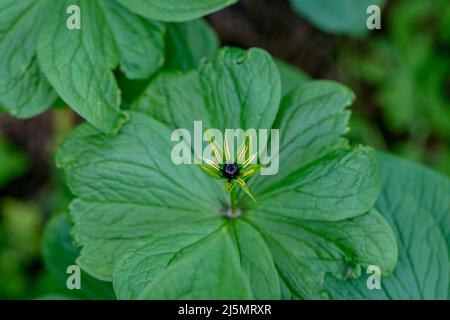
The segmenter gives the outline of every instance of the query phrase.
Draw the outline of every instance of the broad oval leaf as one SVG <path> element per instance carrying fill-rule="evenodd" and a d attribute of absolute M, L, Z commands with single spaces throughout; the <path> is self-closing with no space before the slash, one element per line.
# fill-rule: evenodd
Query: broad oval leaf
<path fill-rule="evenodd" d="M 326 156 L 305 167 L 301 168 L 276 184 L 272 185 L 270 190 L 264 193 L 257 194 L 265 212 L 273 214 L 309 220 L 335 221 L 360 215 L 370 210 L 373 206 L 379 194 L 380 188 L 379 168 L 375 153 L 372 149 L 364 147 L 353 149 L 344 149 L 330 153 Z"/>
<path fill-rule="evenodd" d="M 133 14 L 119 5 L 114 1 L 102 1 L 101 3 L 108 23 L 112 32 L 121 56 L 120 61 L 120 65 L 122 70 L 129 79 L 143 79 L 147 78 L 158 70 L 164 64 L 164 57 L 165 45 L 164 43 L 165 27 L 162 23 L 155 22 L 141 18 Z"/>
<path fill-rule="evenodd" d="M 261 233 L 267 243 L 275 263 L 283 289 L 283 299 L 310 298 L 316 296 L 321 289 L 324 281 L 325 275 L 329 273 L 341 279 L 349 275 L 359 276 L 360 267 L 372 264 L 378 264 L 385 275 L 393 271 L 397 258 L 397 248 L 393 233 L 382 217 L 376 210 L 372 210 L 366 214 L 353 218 L 334 222 L 324 221 L 311 221 L 299 219 L 284 218 L 265 212 L 260 208 L 250 209 L 247 220 Z"/>
<path fill-rule="evenodd" d="M 271 180 L 261 178 L 254 181 L 254 189 L 256 193 L 269 189 L 270 185 L 282 180 L 294 171 L 309 164 L 333 151 L 346 146 L 348 141 L 341 136 L 348 131 L 348 120 L 351 114 L 347 109 L 356 97 L 348 88 L 335 82 L 318 80 L 305 83 L 299 86 L 283 97 L 273 128 L 280 129 L 279 153 L 270 154 L 272 158 L 279 157 L 279 162 L 283 164 L 276 175 Z"/>
<path fill-rule="evenodd" d="M 117 133 L 120 127 L 127 119 L 126 114 L 120 111 L 120 94 L 111 69 L 115 68 L 119 61 L 119 50 L 112 31 L 107 22 L 106 17 L 99 2 L 86 0 L 71 1 L 67 0 L 56 3 L 49 18 L 51 22 L 47 24 L 42 33 L 38 45 L 38 57 L 42 69 L 58 93 L 69 105 L 90 122 L 106 132 Z M 83 19 L 81 29 L 68 29 L 66 25 L 66 10 L 72 3 L 81 7 Z"/>
<path fill-rule="evenodd" d="M 224 48 L 211 60 L 204 60 L 197 71 L 191 71 L 187 73 L 163 73 L 150 83 L 142 97 L 136 101 L 133 108 L 146 113 L 174 128 L 191 128 L 195 120 L 202 120 L 204 128 L 215 128 L 222 129 L 231 128 L 254 129 L 271 128 L 277 112 L 281 93 L 281 83 L 277 68 L 268 53 L 260 49 L 252 49 L 245 51 L 234 48 Z"/>
<path fill-rule="evenodd" d="M 215 115 L 212 125 L 219 130 L 224 130 L 228 128 L 240 128 L 245 130 L 249 128 L 260 129 L 270 129 L 277 113 L 281 96 L 281 80 L 275 63 L 266 51 L 255 48 L 245 51 L 234 48 L 224 48 L 210 61 L 206 59 L 199 69 L 199 73 L 206 104 L 210 115 Z"/>
<path fill-rule="evenodd" d="M 166 63 L 165 67 L 170 70 L 180 70 L 185 72 L 196 68 L 203 57 L 212 58 L 219 48 L 219 39 L 213 28 L 203 19 L 198 19 L 192 21 L 180 23 L 167 23 L 166 26 L 167 31 L 166 40 Z"/>
<path fill-rule="evenodd" d="M 327 288 L 323 290 L 322 297 L 341 299 L 450 299 L 450 285 L 449 276 L 450 264 L 449 260 L 450 250 L 450 180 L 431 170 L 390 155 L 381 153 L 379 156 L 381 165 L 383 182 L 382 192 L 376 206 L 393 229 L 398 243 L 399 253 L 399 259 L 397 267 L 392 275 L 381 277 L 381 289 L 369 289 L 367 283 L 372 273 L 367 274 L 356 280 L 341 281 L 331 278 L 327 280 Z"/>
<path fill-rule="evenodd" d="M 295 11 L 306 18 L 319 28 L 328 32 L 342 34 L 346 34 L 354 36 L 358 36 L 366 34 L 369 30 L 365 24 L 370 15 L 367 12 L 367 8 L 372 5 L 383 6 L 385 0 L 304 0 L 290 0 L 292 6 Z"/>
<path fill-rule="evenodd" d="M 137 99 L 133 105 L 132 109 L 145 113 L 162 122 L 169 126 L 179 128 L 192 128 L 194 120 L 202 120 L 205 127 L 212 127 L 212 116 L 210 115 L 205 102 L 201 84 L 199 80 L 198 72 L 194 70 L 186 73 L 176 72 L 164 72 L 157 76 L 149 85 L 142 96 Z"/>
<path fill-rule="evenodd" d="M 281 295 L 279 279 L 272 255 L 268 247 L 259 231 L 246 221 L 236 220 L 229 226 L 233 229 L 231 232 L 236 250 L 239 256 L 240 264 L 244 273 L 247 277 L 249 281 L 254 299 L 280 299 Z"/>
<path fill-rule="evenodd" d="M 119 299 L 136 299 L 142 296 L 143 290 L 151 284 L 161 272 L 165 270 L 171 262 L 185 250 L 196 246 L 210 237 L 221 229 L 225 221 L 209 217 L 204 220 L 177 226 L 172 226 L 158 231 L 137 243 L 127 251 L 127 253 L 116 262 L 113 281 L 115 291 Z"/>
<path fill-rule="evenodd" d="M 13 0 L 1 0 L 0 5 L 0 102 L 3 109 L 20 118 L 28 118 L 40 113 L 50 106 L 56 99 L 55 93 L 39 68 L 36 53 L 36 46 L 37 38 L 47 21 L 46 0 L 42 1 L 27 0 L 18 2 Z"/>
<path fill-rule="evenodd" d="M 249 280 L 245 277 L 243 272 L 239 265 L 239 257 L 232 247 L 232 241 L 225 230 L 221 229 L 210 238 L 197 244 L 194 248 L 190 248 L 189 255 L 185 255 L 175 260 L 160 274 L 155 279 L 150 285 L 145 288 L 140 298 L 147 299 L 221 299 L 225 300 L 232 299 L 248 299 L 253 298 L 249 285 Z"/>

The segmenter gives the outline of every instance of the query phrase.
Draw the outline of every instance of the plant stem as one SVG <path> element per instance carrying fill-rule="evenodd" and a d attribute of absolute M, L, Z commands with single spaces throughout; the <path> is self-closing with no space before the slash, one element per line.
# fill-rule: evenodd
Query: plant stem
<path fill-rule="evenodd" d="M 238 210 L 239 211 L 237 199 L 237 193 L 236 188 L 233 188 L 230 193 L 230 213 L 231 213 L 230 217 L 234 217 L 235 214 L 239 214 Z"/>
<path fill-rule="evenodd" d="M 237 193 L 235 187 L 230 193 L 230 200 L 231 208 L 233 212 L 237 209 Z"/>

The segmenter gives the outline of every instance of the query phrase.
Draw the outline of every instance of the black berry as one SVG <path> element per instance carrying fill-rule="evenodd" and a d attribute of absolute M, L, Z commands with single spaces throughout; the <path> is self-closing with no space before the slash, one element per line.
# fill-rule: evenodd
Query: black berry
<path fill-rule="evenodd" d="M 225 164 L 222 170 L 222 173 L 223 177 L 229 180 L 231 180 L 235 178 L 239 175 L 239 166 L 236 164 Z"/>

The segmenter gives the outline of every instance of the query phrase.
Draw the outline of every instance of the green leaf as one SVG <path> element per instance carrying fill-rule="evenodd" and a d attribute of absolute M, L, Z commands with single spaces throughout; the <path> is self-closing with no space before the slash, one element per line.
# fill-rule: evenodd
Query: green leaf
<path fill-rule="evenodd" d="M 390 273 L 394 269 L 397 257 L 397 248 L 393 234 L 388 225 L 376 210 L 372 210 L 368 213 L 357 217 L 336 222 L 325 222 L 301 219 L 301 217 L 295 218 L 281 218 L 263 210 L 264 204 L 259 209 L 251 209 L 248 215 L 249 219 L 261 233 L 269 247 L 277 269 L 281 282 L 285 287 L 283 298 L 306 298 L 315 296 L 323 284 L 325 273 L 330 273 L 337 277 L 342 278 L 347 275 L 349 270 L 358 277 L 360 267 L 372 264 L 379 264 L 383 273 Z"/>
<path fill-rule="evenodd" d="M 449 275 L 450 265 L 449 261 L 450 249 L 450 180 L 426 168 L 387 154 L 380 154 L 383 182 L 382 192 L 376 206 L 394 230 L 399 249 L 399 259 L 397 267 L 392 275 L 381 278 L 381 290 L 369 290 L 366 285 L 367 275 L 356 280 L 342 281 L 331 278 L 327 280 L 327 288 L 322 295 L 332 298 L 355 299 L 449 299 L 450 286 Z"/>
<path fill-rule="evenodd" d="M 9 0 L 0 0 L 0 53 L 3 58 L 0 62 L 0 104 L 2 109 L 18 117 L 30 117 L 40 113 L 51 105 L 57 98 L 52 85 L 63 101 L 93 125 L 105 132 L 115 134 L 128 118 L 126 113 L 120 110 L 121 94 L 112 71 L 119 67 L 128 79 L 147 81 L 164 65 L 165 56 L 173 61 L 167 64 L 167 68 L 187 70 L 194 68 L 202 57 L 211 55 L 217 50 L 218 40 L 213 30 L 202 19 L 178 25 L 174 24 L 165 25 L 134 14 L 114 0 L 44 0 L 40 1 L 24 0 L 19 3 Z M 76 15 L 66 11 L 70 5 L 79 5 L 80 13 L 81 29 L 68 30 L 67 22 Z M 175 9 L 178 14 L 187 8 L 187 15 L 195 7 L 178 2 Z M 219 1 L 209 3 L 206 7 L 204 2 L 197 9 L 205 9 L 220 5 Z M 133 4 L 127 1 L 126 6 L 141 6 L 142 2 Z M 130 102 L 125 98 L 125 107 Z"/>
<path fill-rule="evenodd" d="M 122 70 L 129 79 L 143 79 L 147 78 L 158 70 L 164 64 L 164 39 L 165 27 L 162 23 L 154 22 L 141 18 L 131 13 L 119 5 L 114 1 L 103 1 L 99 2 L 103 7 L 106 18 L 110 26 L 121 56 L 120 66 Z"/>
<path fill-rule="evenodd" d="M 0 188 L 8 183 L 13 179 L 25 173 L 30 166 L 29 161 L 26 156 L 19 151 L 14 148 L 9 142 L 1 138 L 0 139 Z"/>
<path fill-rule="evenodd" d="M 115 68 L 119 61 L 119 50 L 114 38 L 112 31 L 108 25 L 105 15 L 99 2 L 87 0 L 81 0 L 73 1 L 66 0 L 55 3 L 49 20 L 53 22 L 47 24 L 42 33 L 38 45 L 38 54 L 40 65 L 50 82 L 59 94 L 74 110 L 93 124 L 106 132 L 116 133 L 127 118 L 126 114 L 120 111 L 120 94 L 111 69 Z M 66 8 L 73 3 L 80 6 L 82 13 L 82 24 L 81 29 L 69 30 L 66 26 Z"/>
<path fill-rule="evenodd" d="M 171 262 L 185 250 L 192 247 L 196 247 L 207 239 L 211 237 L 223 226 L 224 221 L 210 217 L 200 221 L 174 226 L 160 230 L 150 235 L 142 241 L 138 242 L 132 247 L 120 258 L 116 264 L 114 276 L 114 289 L 119 299 L 136 299 L 141 296 L 144 289 L 155 280 L 159 273 L 165 270 Z"/>
<path fill-rule="evenodd" d="M 140 298 L 149 299 L 221 299 L 225 300 L 232 299 L 248 299 L 252 297 L 248 282 L 243 273 L 239 265 L 239 258 L 237 254 L 233 249 L 233 245 L 231 240 L 225 230 L 221 230 L 205 241 L 201 242 L 189 250 L 189 255 L 183 255 L 171 263 L 164 271 L 160 273 L 150 285 L 145 288 Z"/>
<path fill-rule="evenodd" d="M 255 195 L 261 203 L 263 211 L 269 214 L 305 219 L 310 219 L 322 221 L 336 221 L 360 215 L 370 210 L 373 206 L 379 194 L 380 189 L 379 168 L 375 153 L 372 149 L 365 147 L 354 149 L 342 150 L 332 153 L 308 166 L 301 168 L 284 179 L 277 184 L 271 186 L 269 191 Z"/>
<path fill-rule="evenodd" d="M 212 61 L 206 61 L 198 68 L 205 99 L 205 103 L 211 115 L 215 115 L 212 126 L 222 131 L 228 128 L 254 129 L 271 128 L 277 112 L 281 96 L 281 83 L 279 74 L 276 66 L 268 53 L 260 49 L 251 49 L 247 51 L 233 48 L 227 48 L 221 50 Z"/>
<path fill-rule="evenodd" d="M 385 0 L 342 0 L 338 1 L 332 0 L 290 0 L 292 8 L 299 14 L 303 16 L 319 28 L 330 33 L 344 34 L 354 36 L 358 36 L 366 34 L 369 30 L 366 25 L 366 21 L 369 16 L 366 12 L 367 8 L 371 5 L 383 6 Z"/>
<path fill-rule="evenodd" d="M 42 1 L 25 0 L 19 2 L 12 0 L 0 0 L 0 7 L 0 79 L 0 104 L 3 105 L 3 109 L 20 118 L 32 117 L 49 107 L 56 99 L 56 95 L 39 69 L 36 54 L 36 39 L 47 20 L 45 6 L 48 2 Z"/>
<path fill-rule="evenodd" d="M 279 155 L 279 172 L 270 179 L 258 178 L 250 186 L 257 192 L 262 192 L 278 181 L 282 180 L 294 171 L 306 166 L 330 153 L 347 145 L 347 140 L 340 137 L 348 131 L 348 121 L 350 113 L 346 108 L 351 105 L 355 97 L 349 89 L 337 83 L 329 81 L 311 81 L 296 88 L 283 98 L 282 102 L 273 127 L 280 129 L 280 137 L 279 146 L 280 154 L 275 153 L 270 157 L 275 158 Z"/>
<path fill-rule="evenodd" d="M 78 198 L 71 205 L 71 215 L 75 223 L 74 234 L 76 243 L 83 246 L 78 262 L 88 272 L 103 280 L 111 280 L 112 267 L 115 259 L 137 240 L 175 222 L 181 223 L 199 219 L 214 212 L 219 212 L 225 192 L 220 182 L 213 181 L 194 166 L 174 166 L 170 157 L 172 147 L 169 128 L 155 120 L 142 114 L 131 113 L 131 121 L 124 126 L 120 135 L 114 140 L 88 125 L 82 125 L 72 133 L 57 154 L 57 166 L 66 168 L 65 175 L 70 189 Z M 187 180 L 190 187 L 184 186 Z"/>
<path fill-rule="evenodd" d="M 229 128 L 270 128 L 275 118 L 281 94 L 281 88 L 279 76 L 276 66 L 268 54 L 260 49 L 252 49 L 248 51 L 232 48 L 225 48 L 220 51 L 212 61 L 205 60 L 200 67 L 200 72 L 194 71 L 185 74 L 179 73 L 163 73 L 152 82 L 139 100 L 135 103 L 134 108 L 150 115 L 170 126 L 178 128 L 192 128 L 193 120 L 202 120 L 204 127 L 224 129 Z"/>
<path fill-rule="evenodd" d="M 281 295 L 278 275 L 274 265 L 271 253 L 264 240 L 257 230 L 247 223 L 237 220 L 231 224 L 232 232 L 234 239 L 234 244 L 239 255 L 241 267 L 249 280 L 253 294 L 255 299 L 279 299 Z"/>
<path fill-rule="evenodd" d="M 183 0 L 171 1 L 149 0 L 117 0 L 123 5 L 133 12 L 144 16 L 151 19 L 170 22 L 177 22 L 190 20 L 201 17 L 208 14 L 219 10 L 238 1 L 236 0 Z"/>
<path fill-rule="evenodd" d="M 140 243 L 127 253 L 117 264 L 114 279 L 115 289 L 121 299 L 184 298 L 197 298 L 209 299 L 214 296 L 219 299 L 236 298 L 276 299 L 280 297 L 280 291 L 277 274 L 268 249 L 259 234 L 254 229 L 244 222 L 236 221 L 226 227 L 223 220 L 215 219 L 209 221 L 176 227 L 156 233 L 151 237 Z M 194 286 L 194 289 L 187 290 L 178 288 L 180 281 L 182 286 L 187 282 L 187 286 Z M 225 281 L 229 271 L 236 273 Z M 190 295 L 180 296 L 178 292 L 185 292 Z M 166 278 L 174 276 L 174 283 Z"/>
<path fill-rule="evenodd" d="M 133 104 L 132 109 L 143 112 L 164 123 L 169 126 L 176 128 L 192 128 L 194 120 L 202 120 L 205 127 L 212 127 L 212 122 L 211 117 L 204 101 L 202 89 L 198 74 L 195 70 L 184 74 L 180 72 L 165 72 L 161 74 L 153 81 L 149 85 L 142 96 Z"/>
<path fill-rule="evenodd" d="M 76 264 L 76 260 L 79 254 L 79 250 L 72 244 L 72 240 L 70 234 L 71 225 L 66 214 L 62 214 L 53 218 L 46 227 L 43 242 L 43 257 L 48 269 L 60 284 L 67 290 L 66 294 L 73 295 L 80 298 L 97 299 L 114 299 L 115 296 L 110 283 L 100 281 L 81 271 L 81 290 L 71 290 L 67 289 L 66 284 L 67 278 L 71 275 L 66 272 L 68 266 Z"/>
<path fill-rule="evenodd" d="M 183 23 L 169 23 L 165 24 L 166 33 L 165 40 L 165 63 L 163 69 L 173 71 L 174 73 L 180 70 L 186 72 L 196 68 L 203 57 L 212 57 L 218 49 L 219 45 L 217 36 L 212 28 L 203 19 L 199 19 Z M 137 103 L 147 103 L 147 100 L 142 98 L 152 89 L 149 89 L 143 94 L 147 86 L 149 86 L 149 79 L 141 80 L 129 80 L 122 74 L 118 74 L 118 82 L 122 91 L 123 105 L 127 107 Z"/>
<path fill-rule="evenodd" d="M 166 24 L 167 30 L 166 43 L 167 41 L 166 60 L 166 69 L 175 70 L 187 71 L 196 68 L 203 57 L 211 57 L 215 54 L 219 47 L 219 41 L 214 29 L 212 29 L 206 21 L 202 19 L 181 23 L 170 23 Z"/>

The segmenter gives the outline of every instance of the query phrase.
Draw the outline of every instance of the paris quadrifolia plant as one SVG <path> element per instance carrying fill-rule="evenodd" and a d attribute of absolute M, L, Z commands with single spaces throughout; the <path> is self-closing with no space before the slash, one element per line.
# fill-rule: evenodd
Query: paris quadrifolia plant
<path fill-rule="evenodd" d="M 88 124 L 82 124 L 70 135 L 58 151 L 56 164 L 64 170 L 67 183 L 76 198 L 70 206 L 75 242 L 82 247 L 77 263 L 87 272 L 101 280 L 112 281 L 117 298 L 166 299 L 190 298 L 199 299 L 275 299 L 308 298 L 320 296 L 327 273 L 337 279 L 360 277 L 362 266 L 378 265 L 383 275 L 393 272 L 397 258 L 397 245 L 391 229 L 374 206 L 380 191 L 380 175 L 377 157 L 371 147 L 351 146 L 343 136 L 347 131 L 349 113 L 346 109 L 354 99 L 353 93 L 342 85 L 328 81 L 311 81 L 295 88 L 283 97 L 279 72 L 270 55 L 261 49 L 242 50 L 234 48 L 223 48 L 212 59 L 204 59 L 196 70 L 185 72 L 163 72 L 155 78 L 127 112 L 130 119 L 116 136 L 107 135 Z M 271 152 L 270 159 L 279 158 L 279 166 L 275 174 L 263 174 L 263 170 L 268 169 L 248 137 L 232 148 L 228 138 L 221 144 L 211 133 L 211 129 L 203 131 L 209 151 L 202 154 L 201 164 L 185 165 L 171 161 L 175 150 L 183 158 L 195 154 L 194 150 L 182 148 L 174 149 L 173 131 L 182 128 L 195 136 L 194 123 L 202 120 L 204 128 L 215 128 L 223 133 L 228 129 L 279 131 L 279 149 Z"/>

